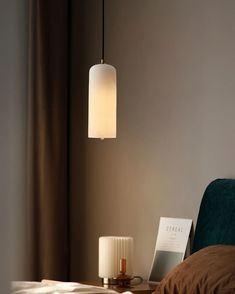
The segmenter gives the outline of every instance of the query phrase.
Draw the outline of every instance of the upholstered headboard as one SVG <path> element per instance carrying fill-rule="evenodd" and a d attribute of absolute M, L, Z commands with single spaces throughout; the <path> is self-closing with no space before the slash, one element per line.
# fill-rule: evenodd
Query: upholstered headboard
<path fill-rule="evenodd" d="M 209 184 L 203 196 L 200 208 L 196 227 L 195 234 L 192 251 L 193 253 L 201 249 L 210 245 L 220 244 L 231 245 L 235 245 L 235 180 L 231 179 L 217 179 Z"/>

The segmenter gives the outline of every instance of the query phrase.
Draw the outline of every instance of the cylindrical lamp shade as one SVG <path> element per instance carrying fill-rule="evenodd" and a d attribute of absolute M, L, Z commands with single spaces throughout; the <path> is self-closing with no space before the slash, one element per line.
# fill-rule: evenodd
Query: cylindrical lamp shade
<path fill-rule="evenodd" d="M 133 274 L 133 237 L 114 237 L 111 236 L 107 237 L 100 237 L 99 240 L 99 278 L 106 278 L 110 279 L 115 278 L 120 274 L 120 260 L 124 258 L 126 259 L 126 274 L 132 276 Z"/>
<path fill-rule="evenodd" d="M 89 75 L 89 103 L 88 126 L 88 138 L 116 138 L 116 91 L 117 93 L 116 84 L 116 70 L 113 66 L 106 64 L 96 64 L 90 68 Z"/>

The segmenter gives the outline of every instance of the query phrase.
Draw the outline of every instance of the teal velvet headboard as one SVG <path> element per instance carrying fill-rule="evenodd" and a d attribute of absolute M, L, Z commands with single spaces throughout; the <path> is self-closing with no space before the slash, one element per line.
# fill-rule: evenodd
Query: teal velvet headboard
<path fill-rule="evenodd" d="M 196 227 L 195 234 L 192 251 L 193 253 L 201 249 L 210 245 L 222 244 L 229 245 L 235 245 L 235 180 L 231 179 L 217 179 L 209 184 L 203 196 L 200 208 Z"/>

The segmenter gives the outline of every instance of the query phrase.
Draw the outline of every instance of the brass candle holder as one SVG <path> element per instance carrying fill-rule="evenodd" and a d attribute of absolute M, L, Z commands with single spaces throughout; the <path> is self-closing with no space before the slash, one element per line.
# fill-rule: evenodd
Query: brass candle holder
<path fill-rule="evenodd" d="M 130 287 L 130 283 L 132 279 L 130 275 L 126 275 L 126 260 L 127 259 L 123 258 L 121 259 L 120 260 L 120 273 L 117 277 L 116 279 L 117 281 L 117 285 L 118 283 L 119 287 L 125 288 Z"/>

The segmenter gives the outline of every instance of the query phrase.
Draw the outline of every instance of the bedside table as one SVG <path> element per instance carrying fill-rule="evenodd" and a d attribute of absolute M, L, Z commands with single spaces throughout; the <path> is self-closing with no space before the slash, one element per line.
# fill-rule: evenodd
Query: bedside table
<path fill-rule="evenodd" d="M 83 281 L 79 283 L 89 285 L 103 287 L 107 289 L 111 289 L 116 291 L 120 293 L 122 293 L 126 291 L 129 291 L 135 294 L 150 294 L 155 291 L 155 289 L 157 285 L 151 284 L 149 284 L 145 281 L 142 283 L 135 286 L 134 285 L 126 288 L 122 288 L 118 286 L 114 285 L 103 285 L 101 281 Z"/>

